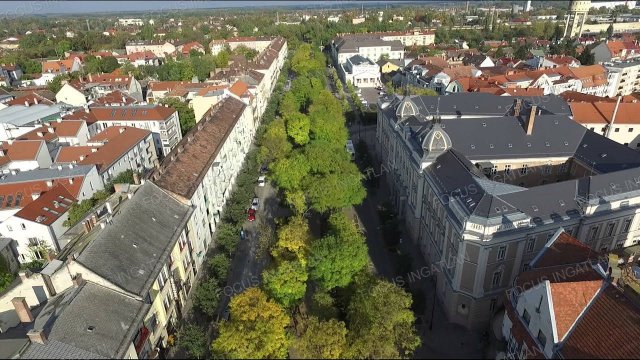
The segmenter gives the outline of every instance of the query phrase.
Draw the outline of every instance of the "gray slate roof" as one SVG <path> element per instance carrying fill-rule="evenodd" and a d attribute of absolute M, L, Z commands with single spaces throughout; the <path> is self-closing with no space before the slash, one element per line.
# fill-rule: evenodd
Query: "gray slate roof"
<path fill-rule="evenodd" d="M 388 41 L 383 40 L 378 36 L 374 36 L 366 34 L 351 34 L 340 37 L 335 40 L 335 45 L 339 53 L 357 53 L 360 47 L 375 47 L 390 46 L 392 51 L 399 51 L 404 49 L 402 42 L 398 40 Z"/>
<path fill-rule="evenodd" d="M 80 286 L 70 288 L 49 300 L 34 322 L 34 329 L 43 329 L 48 339 L 46 344 L 31 343 L 22 356 L 24 358 L 71 358 L 75 359 L 86 358 L 122 358 L 128 349 L 132 339 L 148 310 L 150 305 L 99 285 L 90 282 L 86 282 Z M 90 332 L 89 327 L 94 327 Z"/>
<path fill-rule="evenodd" d="M 3 174 L 0 178 L 0 184 L 20 183 L 21 182 L 44 180 L 82 176 L 86 176 L 96 165 L 75 165 L 71 168 L 65 164 L 61 169 L 57 166 L 52 166 L 51 168 L 41 169 L 36 169 L 28 171 L 19 172 L 14 175 L 10 174 Z"/>
<path fill-rule="evenodd" d="M 192 208 L 177 201 L 151 182 L 147 181 L 137 191 L 131 200 L 126 201 L 119 212 L 114 215 L 112 223 L 98 233 L 96 238 L 90 243 L 77 260 L 89 269 L 128 292 L 144 297 L 151 287 L 168 258 L 170 252 L 174 247 L 183 228 L 193 212 Z"/>

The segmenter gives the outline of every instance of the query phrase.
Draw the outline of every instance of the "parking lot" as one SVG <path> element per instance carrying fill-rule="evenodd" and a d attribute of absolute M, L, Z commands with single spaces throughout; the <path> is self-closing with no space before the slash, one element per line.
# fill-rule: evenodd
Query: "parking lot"
<path fill-rule="evenodd" d="M 373 104 L 376 104 L 379 97 L 380 90 L 378 90 L 374 88 L 359 88 L 360 90 L 360 98 L 362 102 L 363 100 L 363 105 L 369 106 Z"/>

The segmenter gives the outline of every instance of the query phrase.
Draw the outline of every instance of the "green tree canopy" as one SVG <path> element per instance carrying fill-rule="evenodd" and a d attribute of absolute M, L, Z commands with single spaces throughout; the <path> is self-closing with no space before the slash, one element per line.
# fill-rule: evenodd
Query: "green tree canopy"
<path fill-rule="evenodd" d="M 306 145 L 309 141 L 309 134 L 310 122 L 309 118 L 305 115 L 298 112 L 293 112 L 285 115 L 287 129 L 287 133 L 293 140 L 297 145 Z"/>
<path fill-rule="evenodd" d="M 312 316 L 307 320 L 305 333 L 294 341 L 291 352 L 292 358 L 309 359 L 338 359 L 343 358 L 347 351 L 347 346 L 346 337 L 347 331 L 344 322 L 333 319 L 326 321 L 321 321 L 317 318 Z"/>
<path fill-rule="evenodd" d="M 307 193 L 307 197 L 311 207 L 318 212 L 323 212 L 334 209 L 338 209 L 349 206 L 360 204 L 366 196 L 366 191 L 362 183 L 362 177 L 353 163 L 348 163 L 344 172 L 338 173 L 333 173 L 322 176 L 314 176 L 307 179 L 306 183 Z"/>
<path fill-rule="evenodd" d="M 306 284 L 308 277 L 306 266 L 299 261 L 295 260 L 287 260 L 279 262 L 274 267 L 265 271 L 263 275 L 264 288 L 269 294 L 273 298 L 286 308 L 290 308 L 305 296 L 306 288 Z"/>
<path fill-rule="evenodd" d="M 218 338 L 213 341 L 211 348 L 214 355 L 232 359 L 253 358 L 261 359 L 286 357 L 289 343 L 285 329 L 291 321 L 282 307 L 272 300 L 268 299 L 264 292 L 257 288 L 250 288 L 230 300 L 230 321 L 221 323 Z"/>
<path fill-rule="evenodd" d="M 278 185 L 285 190 L 292 190 L 300 188 L 303 180 L 309 172 L 310 168 L 307 158 L 301 153 L 296 151 L 289 156 L 276 161 L 271 167 L 273 175 L 272 176 Z"/>
<path fill-rule="evenodd" d="M 336 287 L 345 287 L 351 282 L 354 276 L 368 265 L 368 250 L 363 236 L 354 222 L 341 212 L 330 215 L 329 224 L 330 228 L 329 235 L 319 240 L 313 241 L 309 263 L 310 271 L 310 276 L 318 282 L 324 289 L 332 289 Z"/>
<path fill-rule="evenodd" d="M 318 174 L 326 174 L 344 168 L 346 162 L 350 162 L 349 156 L 345 148 L 346 142 L 343 144 L 338 144 L 322 139 L 317 139 L 309 142 L 304 150 L 310 164 L 311 172 Z"/>
<path fill-rule="evenodd" d="M 276 259 L 291 260 L 297 260 L 306 265 L 306 259 L 311 241 L 311 233 L 306 219 L 301 216 L 297 216 L 290 218 L 289 222 L 281 227 L 277 232 L 277 242 L 272 250 L 272 254 Z"/>
<path fill-rule="evenodd" d="M 218 280 L 212 277 L 200 283 L 201 284 L 195 288 L 193 299 L 195 306 L 199 309 L 205 314 L 211 317 L 214 315 L 217 308 L 220 297 L 221 291 L 218 285 Z"/>
<path fill-rule="evenodd" d="M 258 157 L 260 162 L 267 161 L 271 162 L 275 160 L 283 159 L 292 151 L 292 146 L 287 139 L 287 134 L 284 119 L 279 118 L 271 122 L 267 127 L 264 136 L 259 140 L 260 148 Z"/>
<path fill-rule="evenodd" d="M 358 358 L 408 358 L 421 342 L 414 327 L 415 318 L 411 308 L 412 300 L 411 295 L 388 281 L 377 279 L 370 275 L 364 275 L 359 277 L 355 285 L 355 292 L 352 296 L 347 311 L 347 316 L 349 327 L 348 340 L 350 344 L 351 356 Z"/>
<path fill-rule="evenodd" d="M 207 350 L 207 334 L 202 328 L 194 324 L 188 324 L 178 331 L 177 341 L 177 345 L 186 351 L 189 356 L 199 359 L 205 357 Z"/>

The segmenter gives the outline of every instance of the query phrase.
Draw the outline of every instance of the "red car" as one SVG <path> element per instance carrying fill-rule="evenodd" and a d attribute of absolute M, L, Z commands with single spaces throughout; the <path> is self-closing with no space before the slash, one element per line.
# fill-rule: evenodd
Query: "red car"
<path fill-rule="evenodd" d="M 256 210 L 251 208 L 251 209 L 248 210 L 248 221 L 253 221 L 255 220 L 255 216 Z"/>

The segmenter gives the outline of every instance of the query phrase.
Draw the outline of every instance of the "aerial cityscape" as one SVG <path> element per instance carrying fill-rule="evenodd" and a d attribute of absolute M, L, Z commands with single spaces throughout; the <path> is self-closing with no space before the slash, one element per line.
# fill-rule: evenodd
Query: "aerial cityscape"
<path fill-rule="evenodd" d="M 0 16 L 0 356 L 5 359 L 288 359 L 443 359 L 619 359 L 640 358 L 636 343 L 640 337 L 640 3 L 629 1 L 282 1 L 51 1 L 4 1 Z"/>

